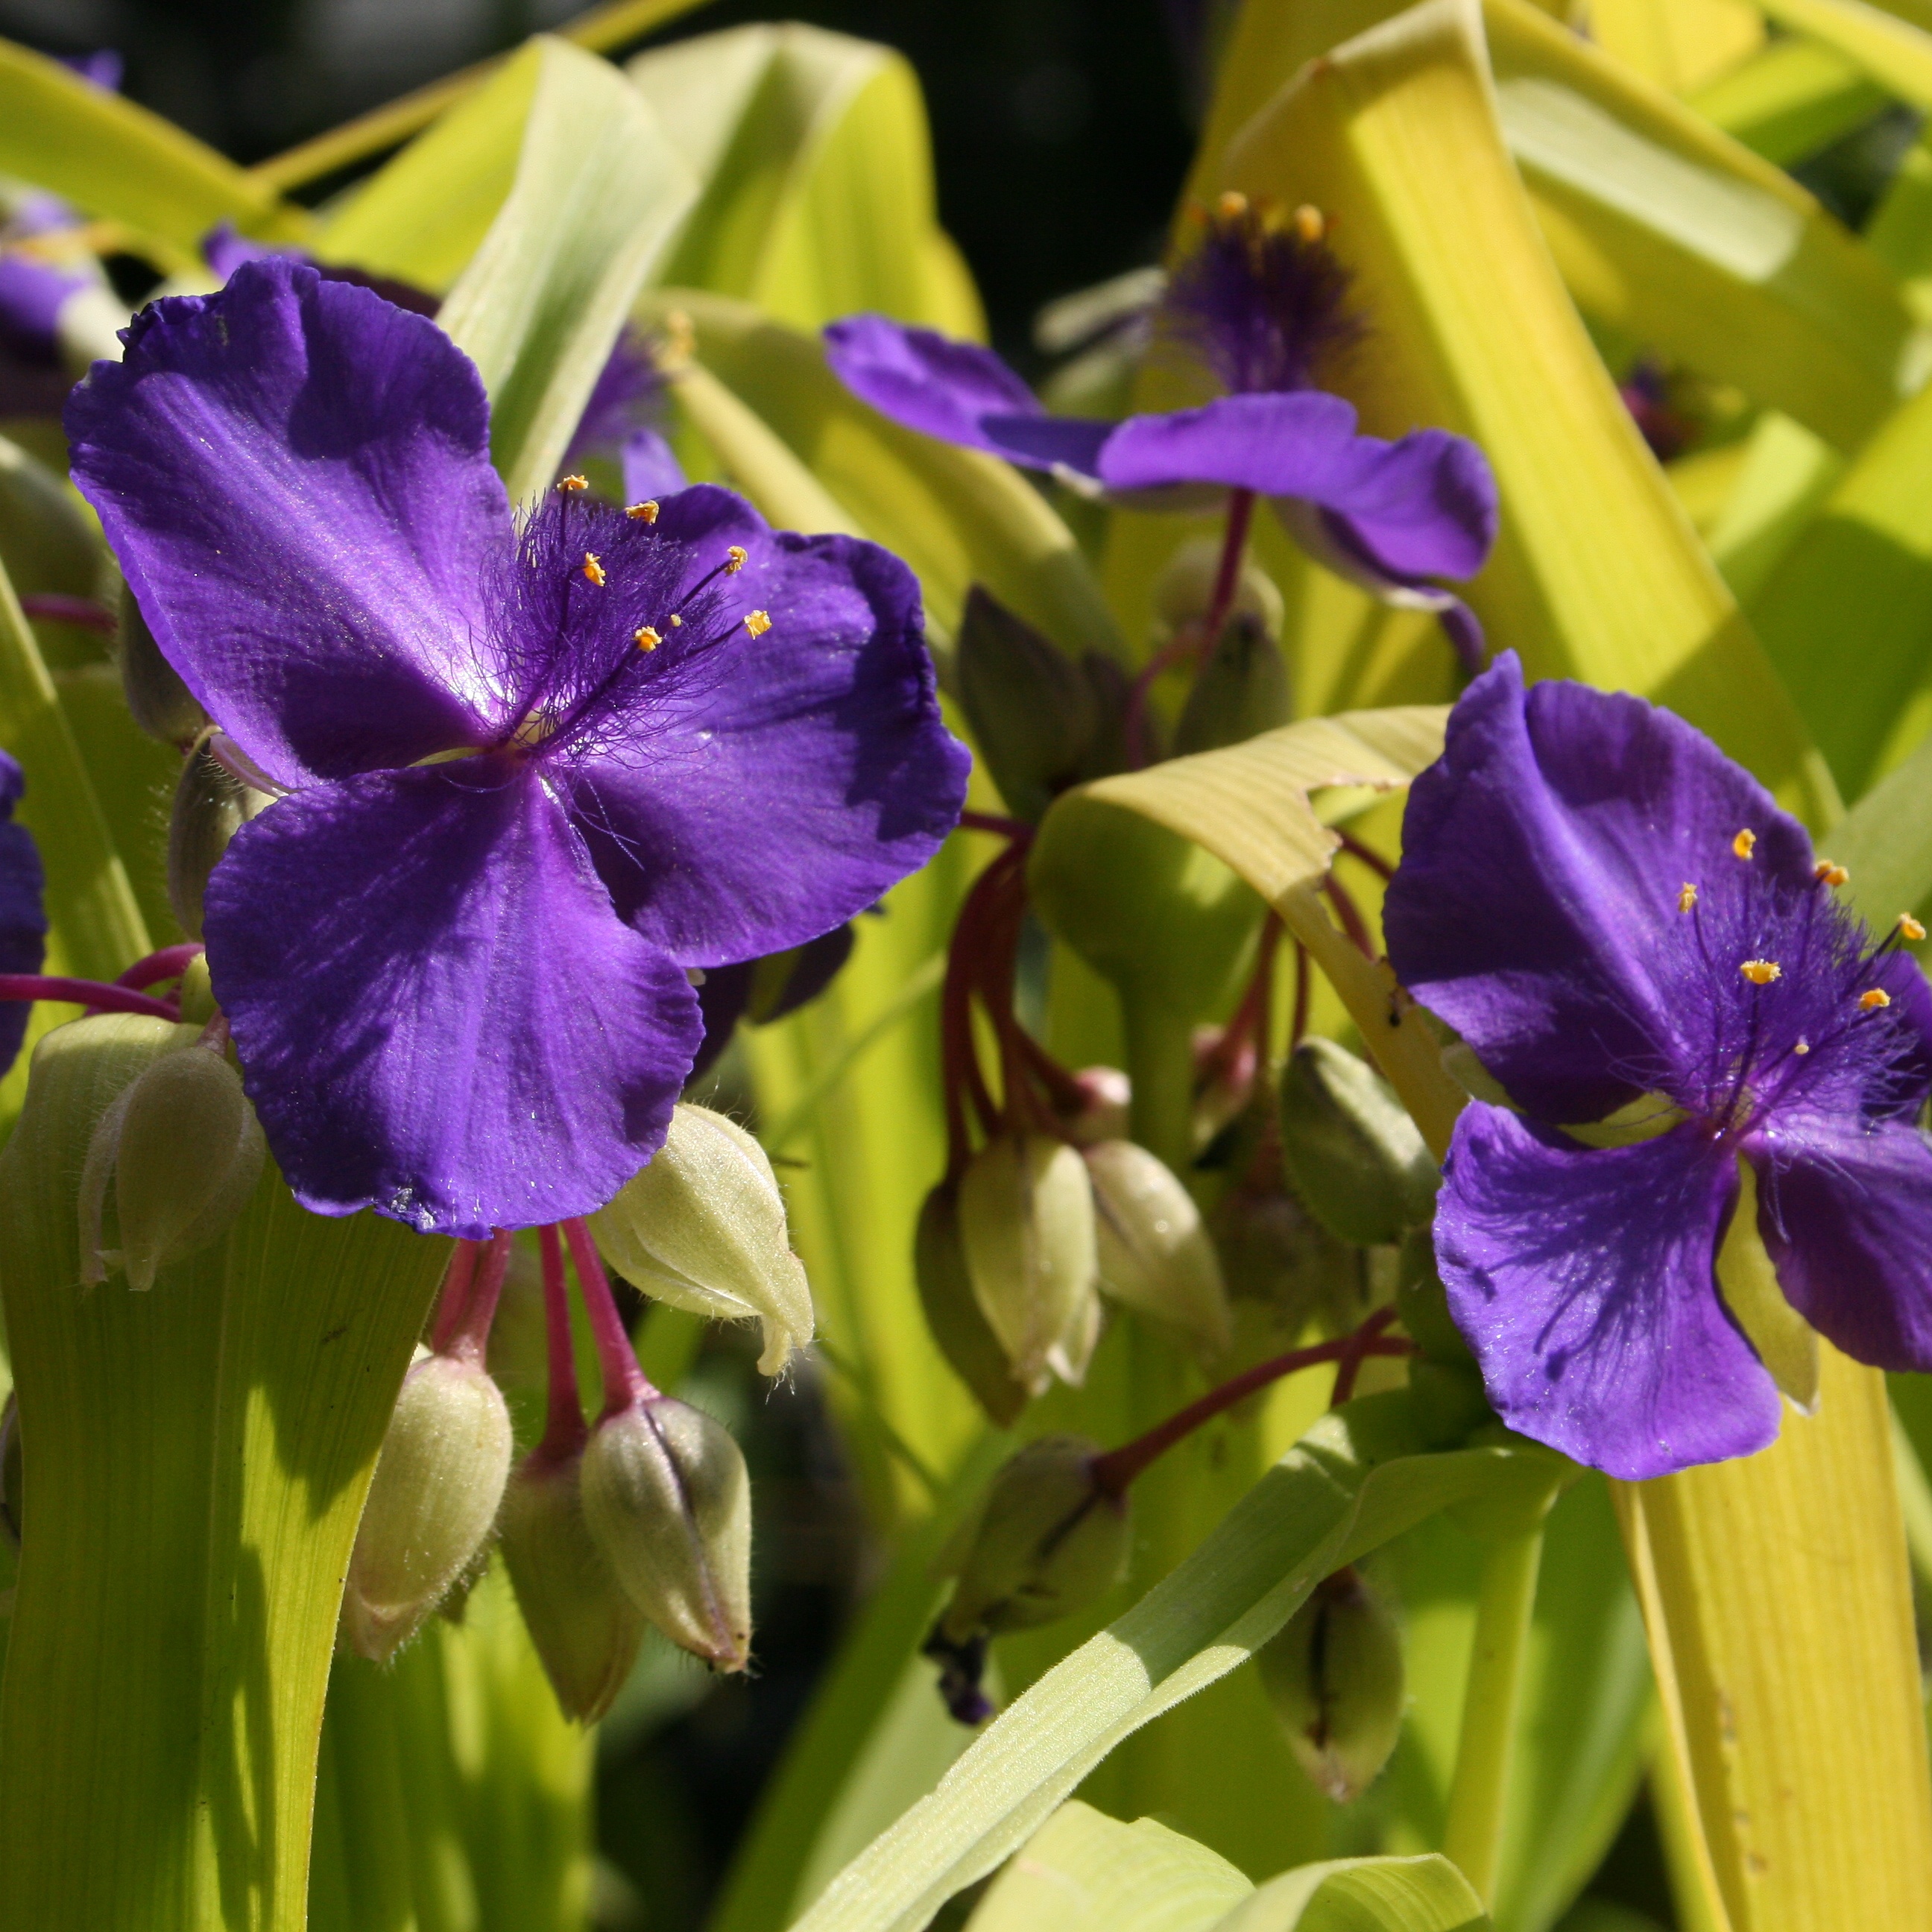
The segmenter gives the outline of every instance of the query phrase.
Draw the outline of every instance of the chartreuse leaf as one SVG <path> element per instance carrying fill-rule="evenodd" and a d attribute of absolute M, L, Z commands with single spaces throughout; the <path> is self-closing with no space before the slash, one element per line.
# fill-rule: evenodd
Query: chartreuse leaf
<path fill-rule="evenodd" d="M 1932 21 L 1918 26 L 1862 0 L 1757 0 L 1765 14 L 1775 22 L 1831 46 L 1857 63 L 1891 93 L 1922 110 L 1932 107 Z"/>
<path fill-rule="evenodd" d="M 640 286 L 692 204 L 696 185 L 645 104 L 612 67 L 561 41 L 545 40 L 512 190 L 473 257 L 443 304 L 439 320 L 478 364 L 490 397 L 492 457 L 515 499 L 527 499 L 550 483 Z"/>
<path fill-rule="evenodd" d="M 1912 319 L 1891 277 L 1865 248 L 1785 174 L 1634 76 L 1524 0 L 1487 0 L 1484 10 L 1502 130 L 1534 200 L 1538 220 L 1571 292 L 1593 319 L 1790 415 L 1841 448 L 1855 448 L 1918 376 Z"/>
<path fill-rule="evenodd" d="M 1646 692 L 1691 718 L 1803 810 L 1825 818 L 1835 804 L 1829 776 L 1736 604 L 1699 547 L 1607 376 L 1552 266 L 1496 120 L 1476 9 L 1462 0 L 1430 0 L 1314 62 L 1249 124 L 1220 166 L 1219 183 L 1280 202 L 1311 201 L 1336 216 L 1335 238 L 1373 329 L 1339 380 L 1371 430 L 1391 434 L 1426 422 L 1461 431 L 1480 444 L 1497 474 L 1502 501 L 1502 530 L 1490 562 L 1467 592 L 1496 647 L 1516 647 L 1532 675 L 1564 674 Z"/>
<path fill-rule="evenodd" d="M 1846 893 L 1866 920 L 1881 932 L 1889 928 L 1901 910 L 1918 909 L 1932 894 L 1932 736 L 1927 736 L 1897 767 L 1876 782 L 1831 832 L 1830 855 L 1851 873 Z"/>
<path fill-rule="evenodd" d="M 26 1112 L 0 1162 L 0 1209 L 9 1233 L 1 1276 L 27 1458 L 25 1538 L 0 1713 L 0 1922 L 11 1928 L 81 1925 L 106 1932 L 197 1932 L 219 1924 L 294 1932 L 303 1924 L 317 1740 L 343 1576 L 375 1457 L 448 1246 L 369 1215 L 324 1219 L 300 1209 L 271 1166 L 227 1236 L 135 1294 L 120 1277 L 80 1290 L 76 1178 L 89 1136 L 106 1102 L 170 1033 L 164 1021 L 112 1016 L 77 1022 L 50 1034 L 37 1052 Z"/>
<path fill-rule="evenodd" d="M 214 151 L 131 100 L 88 82 L 58 62 L 0 39 L 0 171 L 56 192 L 91 216 L 124 226 L 128 240 L 172 268 L 198 263 L 200 238 L 224 220 L 269 238 L 298 240 L 308 229 L 307 215 Z"/>
<path fill-rule="evenodd" d="M 1766 412 L 1744 442 L 1732 489 L 1707 536 L 1708 548 L 1734 593 L 1748 607 L 1770 574 L 1820 508 L 1844 473 L 1845 460 L 1820 439 L 1780 412 Z"/>
<path fill-rule="evenodd" d="M 881 45 L 796 23 L 749 26 L 680 42 L 635 57 L 627 70 L 705 185 L 700 201 L 665 270 L 665 280 L 746 299 L 779 320 L 808 329 L 855 310 L 874 309 L 962 335 L 983 336 L 985 322 L 970 283 L 937 224 L 928 132 L 917 80 L 904 57 Z"/>
<path fill-rule="evenodd" d="M 1883 1377 L 1850 1362 L 1821 1340 L 1822 1400 L 1815 1419 L 1786 1412 L 1780 1440 L 1758 1456 L 1634 1486 L 1614 1485 L 1670 1735 L 1690 1780 L 1730 1932 L 1793 1932 L 1827 1924 L 1902 1932 L 1920 1924 L 1932 1885 L 1932 1783 L 1928 1779 L 1921 1687 Z"/>
<path fill-rule="evenodd" d="M 1045 1675 L 983 1732 L 937 1788 L 842 1871 L 797 1924 L 796 1932 L 916 1932 L 944 1900 L 1016 1851 L 1117 1743 L 1241 1663 L 1280 1628 L 1320 1578 L 1437 1510 L 1477 1496 L 1547 1484 L 1562 1460 L 1531 1445 L 1425 1454 L 1413 1436 L 1406 1394 L 1364 1397 L 1324 1418 L 1246 1494 L 1197 1550 L 1128 1612 Z"/>
<path fill-rule="evenodd" d="M 1592 0 L 1588 20 L 1592 38 L 1616 58 L 1661 88 L 1682 93 L 1705 85 L 1743 61 L 1763 44 L 1766 33 L 1762 15 L 1748 0 Z"/>
<path fill-rule="evenodd" d="M 806 464 L 860 530 L 904 558 L 919 576 L 929 614 L 948 634 L 956 626 L 968 586 L 977 580 L 1067 649 L 1120 652 L 1120 640 L 1092 574 L 1072 534 L 1040 494 L 1009 466 L 980 452 L 958 448 L 891 423 L 849 394 L 826 368 L 817 340 L 764 318 L 748 304 L 693 291 L 672 290 L 646 304 L 642 312 L 656 319 L 672 308 L 688 316 L 695 330 L 697 356 Z"/>
<path fill-rule="evenodd" d="M 1741 64 L 1688 94 L 1688 106 L 1765 159 L 1783 166 L 1814 152 L 1875 115 L 1888 100 L 1886 91 L 1849 56 L 1814 40 L 1793 35 L 1775 40 Z"/>
<path fill-rule="evenodd" d="M 368 180 L 332 205 L 319 223 L 313 246 L 322 258 L 399 279 L 436 294 L 446 291 L 471 259 L 512 190 L 524 130 L 549 56 L 545 40 L 536 38 L 500 66 L 488 82 L 451 107 Z"/>

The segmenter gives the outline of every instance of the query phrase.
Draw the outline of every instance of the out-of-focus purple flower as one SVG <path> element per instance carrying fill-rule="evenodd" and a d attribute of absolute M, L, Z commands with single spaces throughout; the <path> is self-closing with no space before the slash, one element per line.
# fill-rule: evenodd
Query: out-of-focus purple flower
<path fill-rule="evenodd" d="M 123 56 L 116 49 L 100 49 L 88 54 L 62 57 L 60 64 L 101 91 L 112 93 L 119 92 L 125 71 Z"/>
<path fill-rule="evenodd" d="M 1775 1437 L 1780 1414 L 1774 1381 L 1719 1294 L 1714 1258 L 1740 1196 L 1740 1160 L 1754 1172 L 1758 1227 L 1786 1299 L 1810 1325 L 1858 1360 L 1892 1369 L 1932 1369 L 1932 1147 L 1915 1122 L 1932 1082 L 1932 991 L 1894 934 L 1880 947 L 1834 896 L 1843 871 L 1815 860 L 1806 833 L 1756 782 L 1683 721 L 1636 699 L 1551 682 L 1527 692 L 1512 654 L 1473 683 L 1452 713 L 1444 758 L 1414 784 L 1385 917 L 1391 959 L 1405 984 L 1455 1028 L 1522 1112 L 1474 1101 L 1456 1125 L 1435 1223 L 1438 1258 L 1454 1315 L 1480 1362 L 1492 1403 L 1512 1426 L 1620 1478 L 1636 1480 L 1757 1450 Z M 1651 1137 L 1588 1147 L 1568 1132 L 1642 1101 Z"/>
<path fill-rule="evenodd" d="M 1285 224 L 1268 220 L 1242 197 L 1232 196 L 1208 221 L 1204 240 L 1173 274 L 1160 319 L 1232 392 L 1198 408 L 1110 422 L 1048 416 L 1018 374 L 988 350 L 868 314 L 838 320 L 824 331 L 829 364 L 848 388 L 894 420 L 932 435 L 1048 472 L 1084 494 L 1158 501 L 1202 487 L 1250 490 L 1271 499 L 1292 536 L 1317 559 L 1388 600 L 1436 610 L 1466 656 L 1480 662 L 1480 632 L 1466 606 L 1430 580 L 1468 578 L 1482 566 L 1496 534 L 1498 494 L 1486 460 L 1468 440 L 1438 430 L 1420 430 L 1394 442 L 1358 434 L 1352 406 L 1312 385 L 1324 362 L 1363 332 L 1347 302 L 1347 280 L 1310 210 Z"/>
<path fill-rule="evenodd" d="M 704 1035 L 694 1057 L 691 1077 L 694 1081 L 715 1064 L 729 1042 L 740 1018 L 761 1024 L 778 1019 L 806 1004 L 822 993 L 849 958 L 855 939 L 848 923 L 785 953 L 707 970 L 698 992 Z"/>
<path fill-rule="evenodd" d="M 44 962 L 46 922 L 43 908 L 44 874 L 32 835 L 13 820 L 14 810 L 24 792 L 25 780 L 20 766 L 11 756 L 0 752 L 0 974 L 38 974 Z M 32 1011 L 31 1002 L 17 1000 L 0 1004 L 0 1075 L 10 1069 L 20 1051 Z"/>
<path fill-rule="evenodd" d="M 926 860 L 957 819 L 968 760 L 939 720 L 914 579 L 898 561 L 867 542 L 774 532 L 729 492 L 701 486 L 627 513 L 561 488 L 519 521 L 488 460 L 488 407 L 475 367 L 429 322 L 302 266 L 278 260 L 244 265 L 218 295 L 161 301 L 135 320 L 122 364 L 98 364 L 67 412 L 76 480 L 94 506 L 160 646 L 260 780 L 287 793 L 237 834 L 206 891 L 208 958 L 269 1142 L 299 1198 L 323 1213 L 371 1206 L 419 1228 L 464 1234 L 567 1219 L 603 1205 L 659 1145 L 700 1032 L 688 971 L 788 950 L 832 930 Z"/>

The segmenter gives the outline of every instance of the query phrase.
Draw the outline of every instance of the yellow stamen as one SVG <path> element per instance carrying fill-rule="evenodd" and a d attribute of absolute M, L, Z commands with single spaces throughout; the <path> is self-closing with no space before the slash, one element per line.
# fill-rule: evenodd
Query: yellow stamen
<path fill-rule="evenodd" d="M 682 624 L 682 616 L 676 614 L 672 614 L 668 619 L 668 625 L 673 628 L 681 628 Z"/>
<path fill-rule="evenodd" d="M 1326 220 L 1322 212 L 1311 204 L 1303 204 L 1294 209 L 1292 219 L 1294 230 L 1299 239 L 1306 245 L 1312 246 L 1321 242 L 1325 236 Z"/>
<path fill-rule="evenodd" d="M 592 586 L 602 586 L 606 581 L 605 573 L 596 554 L 586 552 L 581 573 Z"/>
<path fill-rule="evenodd" d="M 1916 944 L 1926 938 L 1926 928 L 1910 913 L 1900 914 L 1898 923 L 1898 930 L 1906 940 Z"/>
<path fill-rule="evenodd" d="M 1752 830 L 1747 829 L 1737 832 L 1732 842 L 1732 851 L 1739 860 L 1748 860 L 1753 856 L 1757 836 Z"/>
<path fill-rule="evenodd" d="M 745 548 L 734 544 L 728 548 L 725 568 L 728 574 L 734 574 L 742 568 L 748 560 L 748 553 Z"/>
<path fill-rule="evenodd" d="M 625 514 L 628 518 L 647 524 L 654 524 L 658 518 L 660 506 L 656 500 L 650 500 L 627 506 Z"/>
<path fill-rule="evenodd" d="M 1697 902 L 1698 889 L 1695 883 L 1686 881 L 1681 886 L 1677 900 L 1679 912 L 1687 914 L 1693 910 Z"/>
<path fill-rule="evenodd" d="M 1882 988 L 1875 987 L 1868 989 L 1860 995 L 1858 1003 L 1861 1009 L 1868 1011 L 1887 1007 L 1892 1004 L 1890 995 Z"/>
<path fill-rule="evenodd" d="M 1743 962 L 1740 969 L 1744 977 L 1755 986 L 1762 986 L 1772 982 L 1781 976 L 1781 968 L 1776 962 L 1754 958 Z"/>
<path fill-rule="evenodd" d="M 1247 196 L 1238 191 L 1228 190 L 1220 195 L 1216 202 L 1216 214 L 1222 220 L 1230 222 L 1239 220 L 1246 215 L 1250 205 Z"/>
<path fill-rule="evenodd" d="M 1849 872 L 1846 868 L 1828 860 L 1820 859 L 1814 868 L 1814 879 L 1832 889 L 1841 887 L 1849 881 Z"/>
<path fill-rule="evenodd" d="M 1801 1056 L 1808 1054 L 1812 1050 L 1808 1040 L 1802 1037 L 1796 1043 L 1793 1049 L 1794 1054 Z"/>
<path fill-rule="evenodd" d="M 647 626 L 640 628 L 634 633 L 634 640 L 639 649 L 647 652 L 653 651 L 663 642 L 661 635 L 653 628 Z"/>
<path fill-rule="evenodd" d="M 590 488 L 588 478 L 582 474 L 566 476 L 559 481 L 555 487 L 559 494 L 574 494 L 586 490 Z"/>
<path fill-rule="evenodd" d="M 752 638 L 756 638 L 772 628 L 772 620 L 767 611 L 760 610 L 748 614 L 743 620 L 746 629 Z"/>

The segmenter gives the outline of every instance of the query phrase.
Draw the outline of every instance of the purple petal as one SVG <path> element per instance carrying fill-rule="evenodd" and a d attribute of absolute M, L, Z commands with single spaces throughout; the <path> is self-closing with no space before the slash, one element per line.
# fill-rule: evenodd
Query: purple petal
<path fill-rule="evenodd" d="M 0 752 L 0 974 L 37 974 L 44 963 L 47 923 L 43 908 L 44 873 L 34 840 L 26 828 L 12 821 L 13 809 L 24 792 L 25 782 L 19 764 L 10 755 Z M 29 1001 L 0 1002 L 0 1074 L 9 1069 L 20 1051 L 32 1008 Z"/>
<path fill-rule="evenodd" d="M 243 236 L 231 222 L 224 221 L 202 236 L 200 245 L 202 259 L 211 272 L 224 283 L 248 262 L 280 258 L 313 263 L 310 257 L 294 249 L 278 248 Z"/>
<path fill-rule="evenodd" d="M 513 544 L 508 503 L 488 457 L 488 408 L 475 368 L 434 326 L 362 290 L 284 260 L 246 263 L 218 295 L 154 303 L 125 332 L 125 361 L 98 363 L 67 409 L 75 478 L 94 506 L 158 642 L 196 698 L 264 770 L 289 786 L 489 742 L 500 727 L 500 668 L 491 657 L 489 589 Z"/>
<path fill-rule="evenodd" d="M 825 327 L 824 338 L 828 365 L 847 388 L 882 413 L 901 424 L 946 441 L 989 451 L 995 447 L 980 424 L 983 416 L 1039 416 L 1041 406 L 1022 378 L 990 350 L 928 330 L 905 327 L 878 314 L 864 314 L 842 319 Z"/>
<path fill-rule="evenodd" d="M 56 366 L 59 362 L 58 324 L 61 310 L 69 298 L 90 285 L 88 278 L 15 252 L 0 253 L 0 345 L 17 357 L 36 363 Z"/>
<path fill-rule="evenodd" d="M 86 54 L 60 57 L 60 63 L 94 86 L 106 92 L 118 92 L 124 75 L 124 58 L 118 50 L 104 48 Z"/>
<path fill-rule="evenodd" d="M 990 414 L 981 420 L 984 447 L 1011 461 L 1028 466 L 1068 472 L 1099 482 L 1101 453 L 1118 427 L 1112 422 L 1037 415 Z"/>
<path fill-rule="evenodd" d="M 1382 445 L 1346 498 L 1328 501 L 1326 508 L 1353 542 L 1376 566 L 1396 580 L 1436 577 L 1464 580 L 1480 570 L 1495 542 L 1499 518 L 1498 494 L 1492 472 L 1479 448 L 1463 437 L 1428 429 Z"/>
<path fill-rule="evenodd" d="M 367 1205 L 420 1228 L 479 1238 L 494 1227 L 537 1225 L 591 1212 L 609 1200 L 660 1144 L 700 1034 L 697 998 L 681 970 L 616 918 L 580 842 L 530 766 L 484 757 L 320 785 L 278 801 L 238 834 L 208 886 L 206 924 L 210 968 L 270 1145 L 298 1198 L 316 1211 L 344 1214 Z"/>
<path fill-rule="evenodd" d="M 1759 1228 L 1788 1300 L 1815 1328 L 1855 1360 L 1891 1370 L 1932 1371 L 1932 1147 L 1914 1124 L 1898 1120 L 1868 1126 L 1843 1115 L 1783 1112 L 1751 1140 L 1748 1148 L 1760 1177 Z"/>
<path fill-rule="evenodd" d="M 1696 881 L 1712 896 L 1742 888 L 1746 868 L 1730 850 L 1737 832 L 1756 832 L 1755 879 L 1797 890 L 1810 886 L 1812 861 L 1808 836 L 1754 780 L 1682 719 L 1639 700 L 1552 680 L 1525 692 L 1519 662 L 1509 652 L 1471 685 L 1451 716 L 1444 757 L 1414 783 L 1404 818 L 1403 861 L 1384 903 L 1389 956 L 1405 986 L 1462 1034 L 1487 1069 L 1532 1114 L 1558 1124 L 1597 1120 L 1645 1090 L 1696 1084 L 1708 1047 L 1708 1012 L 1684 997 L 1684 950 L 1695 944 L 1694 930 L 1676 909 L 1681 885 Z"/>
<path fill-rule="evenodd" d="M 1640 1480 L 1760 1450 L 1777 1436 L 1780 1415 L 1774 1384 L 1724 1307 L 1714 1283 L 1714 1254 L 1738 1190 L 1734 1156 L 1728 1146 L 1685 1129 L 1616 1150 L 1588 1150 L 1479 1101 L 1463 1111 L 1446 1161 L 1436 1223 L 1436 1254 L 1453 1316 L 1478 1358 L 1491 1402 L 1509 1426 L 1621 1479 Z"/>
<path fill-rule="evenodd" d="M 586 837 L 621 913 L 682 964 L 709 967 L 784 950 L 818 937 L 867 907 L 930 856 L 958 820 L 970 758 L 942 724 L 922 638 L 918 586 L 904 566 L 875 545 L 849 538 L 772 532 L 740 498 L 701 485 L 665 500 L 655 526 L 629 526 L 635 544 L 686 547 L 694 577 L 740 545 L 747 562 L 707 590 L 704 614 L 643 666 L 636 705 L 580 749 L 564 733 L 546 768 Z M 610 590 L 622 592 L 630 566 L 626 550 L 614 545 L 604 559 Z M 754 610 L 769 614 L 770 627 L 754 638 L 742 622 Z"/>
<path fill-rule="evenodd" d="M 676 494 L 688 487 L 688 480 L 668 440 L 656 430 L 642 428 L 632 431 L 624 440 L 621 450 L 621 462 L 626 502 L 634 503 Z"/>

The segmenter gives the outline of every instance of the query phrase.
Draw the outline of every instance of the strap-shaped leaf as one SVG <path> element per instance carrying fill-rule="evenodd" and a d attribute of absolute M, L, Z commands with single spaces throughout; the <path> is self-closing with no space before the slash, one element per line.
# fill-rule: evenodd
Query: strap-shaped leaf
<path fill-rule="evenodd" d="M 1922 110 L 1932 106 L 1932 16 L 1924 16 L 1917 26 L 1897 16 L 1907 10 L 1901 6 L 1889 11 L 1861 0 L 1759 0 L 1766 14 L 1781 26 L 1812 36 L 1856 61 L 1892 93 Z"/>
<path fill-rule="evenodd" d="M 545 40 L 513 188 L 479 248 L 443 305 L 440 318 L 449 334 L 477 362 L 491 398 L 492 456 L 515 499 L 528 498 L 549 483 L 638 289 L 690 208 L 695 184 L 640 97 L 609 64 L 562 41 Z"/>
<path fill-rule="evenodd" d="M 1288 1872 L 1269 1882 L 1212 1928 L 1212 1932 L 1489 1932 L 1491 1921 L 1467 1880 L 1447 1858 L 1432 1855 L 1336 1861 Z"/>

